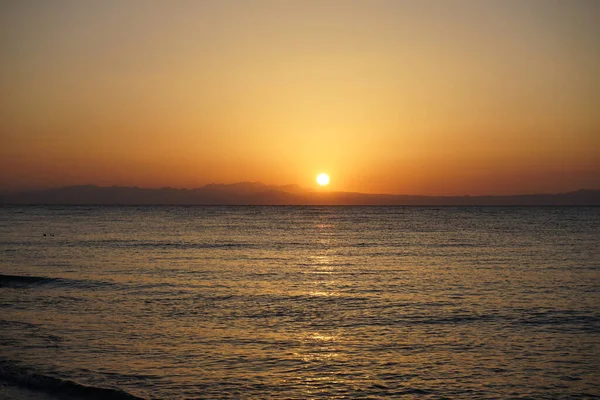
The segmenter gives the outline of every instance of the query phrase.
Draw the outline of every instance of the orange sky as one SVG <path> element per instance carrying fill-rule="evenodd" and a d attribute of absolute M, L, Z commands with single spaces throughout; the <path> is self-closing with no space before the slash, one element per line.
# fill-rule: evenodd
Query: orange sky
<path fill-rule="evenodd" d="M 213 182 L 260 181 L 269 184 L 298 184 L 312 190 L 318 172 L 331 174 L 330 190 L 415 194 L 503 194 L 565 191 L 600 186 L 600 2 L 546 0 L 466 1 L 352 1 L 314 0 L 292 1 L 157 1 L 145 0 L 88 2 L 55 0 L 0 3 L 0 189 L 51 187 L 78 184 L 196 187 Z"/>

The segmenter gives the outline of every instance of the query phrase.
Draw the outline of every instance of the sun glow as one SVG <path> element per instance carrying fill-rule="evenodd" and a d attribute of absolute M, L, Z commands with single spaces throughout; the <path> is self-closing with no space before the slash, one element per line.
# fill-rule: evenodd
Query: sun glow
<path fill-rule="evenodd" d="M 325 173 L 322 173 L 318 175 L 316 179 L 317 183 L 321 186 L 325 186 L 329 184 L 330 180 L 330 179 L 329 175 Z"/>

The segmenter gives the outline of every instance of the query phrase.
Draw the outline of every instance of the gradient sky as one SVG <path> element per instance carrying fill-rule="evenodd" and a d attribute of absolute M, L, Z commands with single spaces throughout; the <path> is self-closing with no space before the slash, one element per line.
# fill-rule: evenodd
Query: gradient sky
<path fill-rule="evenodd" d="M 504 194 L 565 191 L 600 186 L 600 1 L 511 0 L 367 1 L 300 0 L 128 1 L 31 1 L 7 0 L 0 2 L 0 189 L 52 187 L 79 184 L 196 187 L 213 182 L 259 181 L 270 184 L 299 184 L 312 190 L 317 172 L 328 172 L 332 179 L 330 190 L 415 194 Z"/>

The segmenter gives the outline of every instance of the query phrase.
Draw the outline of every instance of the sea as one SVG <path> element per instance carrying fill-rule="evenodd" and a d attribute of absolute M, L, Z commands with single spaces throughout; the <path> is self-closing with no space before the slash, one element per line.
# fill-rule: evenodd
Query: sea
<path fill-rule="evenodd" d="M 600 399 L 600 208 L 572 207 L 166 207 L 6 207 L 0 207 L 0 398 L 57 399 L 443 399 Z"/>

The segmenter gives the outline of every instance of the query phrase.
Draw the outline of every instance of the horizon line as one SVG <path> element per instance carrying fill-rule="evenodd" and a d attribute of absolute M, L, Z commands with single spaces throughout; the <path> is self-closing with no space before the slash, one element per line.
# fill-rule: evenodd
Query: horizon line
<path fill-rule="evenodd" d="M 258 181 L 242 181 L 231 183 L 224 183 L 212 182 L 201 186 L 193 187 L 176 187 L 170 186 L 150 187 L 146 187 L 134 185 L 101 185 L 89 183 L 83 184 L 76 184 L 43 188 L 13 189 L 0 189 L 0 195 L 10 195 L 30 193 L 81 187 L 91 187 L 103 189 L 116 188 L 146 190 L 188 190 L 190 191 L 202 189 L 211 186 L 233 186 L 243 184 L 254 184 L 274 188 L 296 187 L 303 191 L 300 193 L 285 192 L 282 188 L 281 192 L 293 194 L 301 194 L 301 193 L 322 195 L 333 194 L 348 194 L 374 196 L 396 196 L 419 197 L 505 197 L 531 196 L 560 195 L 581 192 L 589 192 L 600 191 L 600 188 L 580 188 L 571 190 L 554 192 L 534 192 L 506 194 L 466 194 L 460 195 L 438 194 L 419 194 L 397 193 L 371 193 L 354 191 L 332 190 L 323 189 L 319 190 L 315 189 L 308 189 L 297 184 L 268 184 Z"/>

